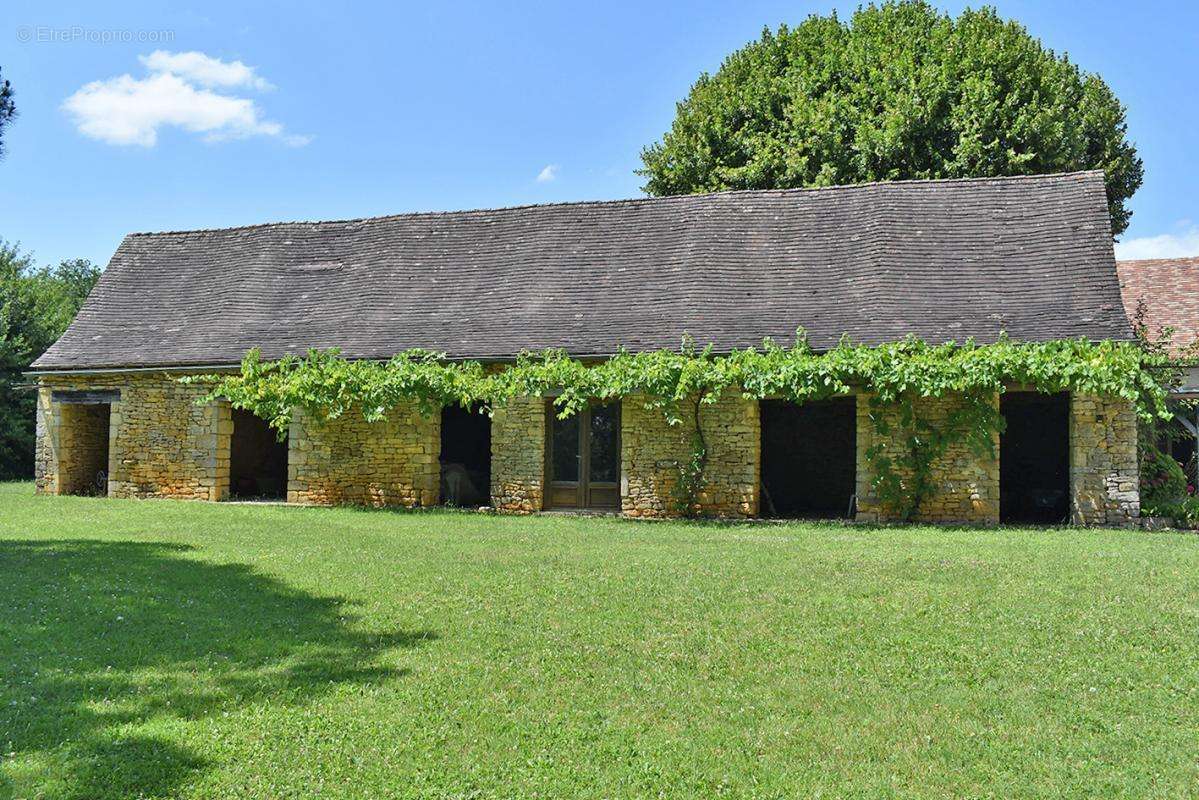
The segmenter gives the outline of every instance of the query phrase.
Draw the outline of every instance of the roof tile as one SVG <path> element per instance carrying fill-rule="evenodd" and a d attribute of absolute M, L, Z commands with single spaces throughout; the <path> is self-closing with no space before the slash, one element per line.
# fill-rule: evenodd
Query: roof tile
<path fill-rule="evenodd" d="M 63 337 L 34 364 L 35 370 L 233 364 L 254 346 L 270 357 L 335 346 L 351 358 L 382 358 L 417 346 L 454 356 L 502 360 L 525 350 L 561 347 L 577 355 L 607 355 L 618 349 L 676 348 L 684 335 L 722 351 L 758 344 L 765 336 L 787 343 L 802 326 L 817 350 L 834 346 L 843 335 L 870 345 L 914 334 L 930 341 L 995 340 L 1003 330 L 1017 340 L 1130 338 L 1117 284 L 1102 173 L 1090 172 L 1048 176 L 880 183 L 821 189 L 756 191 L 397 216 L 342 221 L 281 223 L 228 229 L 130 235 L 123 241 L 88 301 Z"/>
<path fill-rule="evenodd" d="M 1144 321 L 1152 335 L 1159 335 L 1164 328 L 1172 328 L 1171 345 L 1175 353 L 1199 340 L 1199 256 L 1188 258 L 1131 260 L 1116 262 L 1122 297 L 1129 320 L 1135 320 L 1140 304 L 1144 303 L 1145 315 Z"/>

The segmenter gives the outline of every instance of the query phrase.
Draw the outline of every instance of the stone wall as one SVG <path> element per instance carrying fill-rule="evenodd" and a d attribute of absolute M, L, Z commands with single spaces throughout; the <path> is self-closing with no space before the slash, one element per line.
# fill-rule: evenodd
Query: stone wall
<path fill-rule="evenodd" d="M 492 447 L 491 488 L 492 506 L 498 510 L 513 513 L 532 513 L 544 509 L 545 448 L 546 422 L 545 400 L 539 396 L 513 399 L 493 410 L 491 441 Z"/>
<path fill-rule="evenodd" d="M 115 497 L 157 497 L 187 499 L 224 500 L 229 498 L 230 445 L 233 428 L 230 405 L 219 402 L 195 405 L 204 392 L 201 387 L 183 385 L 167 374 L 132 373 L 73 377 L 43 377 L 39 393 L 35 466 L 37 492 L 47 494 L 74 492 L 77 479 L 70 477 L 83 452 L 70 432 L 79 428 L 71 424 L 88 407 L 52 402 L 52 390 L 119 390 L 121 399 L 111 404 L 109 495 Z M 371 425 L 354 414 L 323 427 L 299 412 L 289 432 L 289 501 L 298 503 L 426 506 L 438 503 L 440 472 L 438 461 L 440 419 L 435 415 L 429 419 L 412 409 L 392 412 L 389 421 Z"/>
<path fill-rule="evenodd" d="M 1075 524 L 1120 526 L 1133 524 L 1140 512 L 1139 487 L 1139 465 L 1137 455 L 1137 423 L 1134 407 L 1127 401 L 1078 395 L 1071 398 L 1070 415 L 1070 474 L 1072 519 Z"/>
<path fill-rule="evenodd" d="M 162 497 L 221 500 L 229 496 L 229 451 L 233 425 L 228 403 L 195 404 L 204 388 L 183 385 L 165 374 L 127 374 L 41 378 L 37 411 L 36 488 L 42 494 L 78 491 L 94 476 L 103 442 L 98 407 L 52 402 L 52 390 L 118 390 L 121 398 L 110 405 L 108 431 L 108 494 L 117 497 Z M 429 506 L 439 502 L 440 419 L 410 408 L 394 411 L 384 423 L 367 423 L 355 414 L 324 425 L 298 411 L 289 432 L 288 501 L 297 503 Z M 1129 402 L 1076 395 L 1070 405 L 1071 504 L 1075 523 L 1091 525 L 1128 525 L 1139 513 L 1136 418 Z M 705 515 L 748 517 L 759 513 L 760 428 L 759 404 L 731 392 L 701 412 L 709 456 L 705 483 L 696 510 Z M 691 425 L 668 426 L 660 411 L 647 409 L 640 398 L 627 398 L 622 405 L 621 509 L 629 517 L 657 517 L 675 515 L 678 466 L 691 457 Z M 540 511 L 544 504 L 546 415 L 544 398 L 521 398 L 496 409 L 492 424 L 492 505 L 501 511 L 524 513 Z M 934 468 L 935 494 L 917 511 L 917 521 L 992 524 L 998 521 L 999 493 L 998 447 L 994 458 L 980 458 L 963 444 L 955 444 Z M 861 396 L 857 410 L 858 521 L 883 521 L 895 518 L 875 497 L 866 452 L 876 441 L 868 402 Z M 954 407 L 956 400 L 921 400 L 922 411 L 942 420 Z M 903 448 L 900 432 L 890 435 L 891 447 Z"/>
<path fill-rule="evenodd" d="M 942 523 L 997 524 L 999 520 L 999 482 L 998 437 L 995 438 L 993 458 L 983 458 L 963 442 L 951 444 L 932 470 L 933 493 L 916 511 L 913 521 Z M 861 522 L 884 522 L 897 520 L 895 510 L 884 507 L 872 484 L 876 477 L 866 453 L 880 441 L 871 418 L 871 405 L 866 394 L 857 397 L 857 520 Z M 916 412 L 940 425 L 954 409 L 960 406 L 960 401 L 952 398 L 930 399 L 916 401 Z M 882 412 L 892 432 L 881 441 L 896 458 L 907 453 L 905 432 L 899 424 L 898 409 Z M 895 471 L 905 480 L 911 480 L 911 471 L 899 468 Z"/>
<path fill-rule="evenodd" d="M 622 510 L 625 515 L 635 517 L 658 517 L 678 515 L 681 511 L 678 496 L 679 467 L 690 462 L 695 427 L 691 413 L 684 413 L 684 423 L 670 426 L 661 410 L 645 408 L 644 398 L 630 397 L 623 400 L 621 434 Z M 699 493 L 694 511 L 704 516 L 751 517 L 758 515 L 760 476 L 760 447 L 759 404 L 731 390 L 714 403 L 701 406 L 700 420 L 707 451 L 705 482 Z"/>
<path fill-rule="evenodd" d="M 424 416 L 414 406 L 390 411 L 386 420 L 374 423 L 366 422 L 356 410 L 338 419 L 323 423 L 302 410 L 295 411 L 288 439 L 288 502 L 323 505 L 343 504 L 416 507 L 437 505 L 440 487 L 440 416 Z"/>
<path fill-rule="evenodd" d="M 127 374 L 69 377 L 43 376 L 39 390 L 35 474 L 37 492 L 55 494 L 73 491 L 72 464 L 78 461 L 71 453 L 75 445 L 70 432 L 80 407 L 51 401 L 53 390 L 119 390 L 120 398 L 110 406 L 109 474 L 108 495 L 115 497 L 166 497 L 186 499 L 223 500 L 228 495 L 228 405 L 220 403 L 195 404 L 205 391 L 200 387 L 183 385 L 164 374 L 134 373 Z M 217 452 L 224 452 L 223 463 Z"/>

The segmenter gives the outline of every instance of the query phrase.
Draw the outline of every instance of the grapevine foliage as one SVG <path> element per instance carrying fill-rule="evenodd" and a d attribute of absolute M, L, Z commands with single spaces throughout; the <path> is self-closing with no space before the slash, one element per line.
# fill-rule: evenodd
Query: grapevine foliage
<path fill-rule="evenodd" d="M 283 437 L 298 407 L 325 421 L 358 412 L 369 422 L 382 420 L 392 408 L 414 404 L 427 415 L 447 405 L 481 406 L 489 413 L 515 397 L 550 396 L 563 419 L 594 402 L 633 397 L 662 412 L 670 425 L 691 425 L 692 454 L 680 465 L 676 501 L 683 513 L 697 513 L 696 496 L 703 485 L 708 450 L 702 431 L 702 409 L 730 391 L 751 399 L 777 398 L 799 403 L 855 392 L 866 395 L 876 443 L 866 451 L 874 476 L 874 489 L 882 503 L 901 519 L 908 519 L 932 491 L 932 467 L 950 445 L 962 441 L 981 455 L 991 454 L 1003 421 L 994 398 L 1013 385 L 1049 393 L 1068 392 L 1128 400 L 1143 420 L 1170 417 L 1166 407 L 1168 364 L 1163 354 L 1148 353 L 1133 343 L 1077 339 L 1030 343 L 1002 338 L 991 344 L 929 344 L 915 338 L 873 347 L 844 341 L 824 354 L 812 350 L 801 332 L 793 346 L 784 347 L 767 340 L 761 346 L 720 354 L 685 341 L 679 350 L 621 351 L 606 359 L 586 363 L 557 350 L 521 354 L 513 364 L 488 368 L 476 361 L 449 361 L 440 354 L 422 350 L 406 351 L 385 362 L 343 359 L 335 349 L 264 362 L 257 350 L 247 354 L 238 373 L 186 377 L 180 380 L 208 387 L 203 403 L 222 398 L 263 418 Z M 920 399 L 959 398 L 949 416 L 929 417 Z"/>

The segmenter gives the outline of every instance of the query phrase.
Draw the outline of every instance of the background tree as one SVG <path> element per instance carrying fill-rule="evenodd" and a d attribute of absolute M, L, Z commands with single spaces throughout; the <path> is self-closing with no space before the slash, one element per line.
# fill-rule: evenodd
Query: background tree
<path fill-rule="evenodd" d="M 29 255 L 21 252 L 18 247 L 0 241 L 0 480 L 32 477 L 33 470 L 36 395 L 20 386 L 26 382 L 21 373 L 58 338 L 73 319 L 98 277 L 101 270 L 85 259 L 63 261 L 56 267 L 36 267 Z"/>
<path fill-rule="evenodd" d="M 1104 81 L 1044 47 L 1021 24 L 1000 19 L 993 8 L 966 11 L 954 19 L 923 2 L 894 2 L 860 8 L 846 25 L 836 15 L 811 17 L 793 29 L 783 26 L 729 56 L 714 76 L 703 73 L 677 108 L 676 119 L 661 141 L 642 150 L 644 190 L 656 196 L 730 189 L 794 188 L 886 180 L 1015 175 L 1091 169 L 1104 169 L 1114 234 L 1126 229 L 1131 212 L 1124 205 L 1142 182 L 1143 166 L 1127 136 L 1125 110 Z"/>
<path fill-rule="evenodd" d="M 2 73 L 0 73 L 0 158 L 2 158 L 4 153 L 3 142 L 3 136 L 4 130 L 16 116 L 16 109 L 13 97 L 13 93 L 10 82 L 2 79 Z"/>

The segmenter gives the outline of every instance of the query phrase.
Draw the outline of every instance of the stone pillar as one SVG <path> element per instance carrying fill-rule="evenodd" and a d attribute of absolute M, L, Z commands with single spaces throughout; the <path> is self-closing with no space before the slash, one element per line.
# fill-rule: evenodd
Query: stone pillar
<path fill-rule="evenodd" d="M 546 414 L 544 397 L 523 397 L 512 399 L 494 409 L 491 433 L 492 462 L 491 467 L 491 501 L 494 508 L 500 511 L 515 513 L 534 513 L 544 508 Z"/>
<path fill-rule="evenodd" d="M 211 500 L 224 501 L 229 499 L 231 474 L 230 461 L 233 426 L 231 404 L 223 401 L 215 404 L 213 411 L 215 431 L 215 444 L 212 463 L 213 483 Z"/>
<path fill-rule="evenodd" d="M 661 409 L 646 408 L 644 397 L 631 396 L 622 401 L 621 458 L 622 470 L 621 491 L 622 513 L 632 517 L 664 517 L 680 515 L 678 492 L 679 468 L 691 460 L 694 427 L 692 406 L 681 409 L 683 420 L 679 425 L 669 425 Z M 700 417 L 707 453 L 704 484 L 697 496 L 697 512 L 705 516 L 728 517 L 753 517 L 759 513 L 760 475 L 760 422 L 758 401 L 743 398 L 738 390 L 729 390 L 717 402 L 701 406 Z"/>
<path fill-rule="evenodd" d="M 288 502 L 321 505 L 352 504 L 356 505 L 420 507 L 436 505 L 439 499 L 440 477 L 440 415 L 424 416 L 414 404 L 389 411 L 386 420 L 367 422 L 356 409 L 335 420 L 321 422 L 303 409 L 296 410 L 289 432 L 288 474 Z"/>
<path fill-rule="evenodd" d="M 217 476 L 219 411 L 216 403 L 196 404 L 203 393 L 202 387 L 180 385 L 170 376 L 132 376 L 120 385 L 122 400 L 114 405 L 112 464 L 110 491 L 114 497 L 170 497 L 180 499 L 215 500 L 220 498 Z"/>
<path fill-rule="evenodd" d="M 933 492 L 916 511 L 912 521 L 934 523 L 997 524 L 999 519 L 999 467 L 998 436 L 994 436 L 991 457 L 982 457 L 964 442 L 952 443 L 932 467 Z M 881 439 L 876 435 L 869 395 L 858 395 L 857 412 L 857 520 L 863 522 L 896 521 L 894 510 L 885 508 L 874 487 L 875 476 L 867 452 L 878 442 L 886 446 L 897 466 L 907 454 L 906 440 L 908 432 L 900 426 L 898 407 L 886 408 L 881 411 L 891 431 Z M 944 424 L 948 416 L 962 402 L 958 397 L 920 398 L 915 401 L 917 411 L 937 425 Z M 895 470 L 905 482 L 911 480 L 911 472 L 901 467 Z"/>
<path fill-rule="evenodd" d="M 57 454 L 59 450 L 58 433 L 59 420 L 51 400 L 51 389 L 43 384 L 38 390 L 36 413 L 35 466 L 35 492 L 39 494 L 56 495 L 59 490 L 59 468 Z"/>
<path fill-rule="evenodd" d="M 1140 512 L 1139 487 L 1139 466 L 1137 456 L 1137 424 L 1135 410 L 1130 402 L 1116 398 L 1102 398 L 1084 395 L 1072 395 L 1070 402 L 1070 476 L 1072 520 L 1075 524 L 1125 526 L 1133 524 Z"/>

